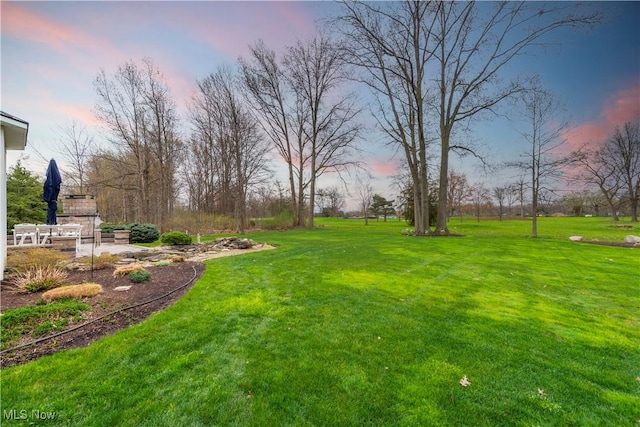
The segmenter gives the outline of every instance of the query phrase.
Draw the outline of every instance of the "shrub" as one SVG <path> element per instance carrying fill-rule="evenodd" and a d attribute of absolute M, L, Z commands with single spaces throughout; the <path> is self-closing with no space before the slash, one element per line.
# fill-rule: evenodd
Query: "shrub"
<path fill-rule="evenodd" d="M 112 267 L 122 258 L 116 255 L 112 255 L 108 252 L 104 252 L 97 256 L 93 256 L 93 270 L 99 270 Z M 92 264 L 92 259 L 89 256 L 78 259 L 78 262 L 86 266 L 90 269 Z"/>
<path fill-rule="evenodd" d="M 144 268 L 139 264 L 128 264 L 130 265 L 125 265 L 117 268 L 113 273 L 113 277 L 121 277 L 129 274 L 133 272 L 138 271 L 144 270 Z"/>
<path fill-rule="evenodd" d="M 84 284 L 76 285 L 62 286 L 48 291 L 43 294 L 42 297 L 47 303 L 62 299 L 76 299 L 84 297 L 92 297 L 102 292 L 102 286 L 95 283 L 82 283 Z"/>
<path fill-rule="evenodd" d="M 293 220 L 293 216 L 289 211 L 284 211 L 272 218 L 267 218 L 262 220 L 262 228 L 268 230 L 279 230 L 292 228 Z"/>
<path fill-rule="evenodd" d="M 115 230 L 126 230 L 130 228 L 125 224 L 113 223 L 102 223 L 101 222 L 100 227 L 102 233 L 114 233 Z"/>
<path fill-rule="evenodd" d="M 132 281 L 136 283 L 140 283 L 145 282 L 151 279 L 152 274 L 148 271 L 143 269 L 143 270 L 131 272 L 129 275 L 129 277 Z"/>
<path fill-rule="evenodd" d="M 184 256 L 174 255 L 170 257 L 171 262 L 174 263 L 184 262 L 185 260 Z"/>
<path fill-rule="evenodd" d="M 169 266 L 171 263 L 171 261 L 167 260 L 163 260 L 156 262 L 155 265 L 156 266 L 160 267 L 165 266 Z"/>
<path fill-rule="evenodd" d="M 154 224 L 139 224 L 135 223 L 130 226 L 131 235 L 130 233 L 130 243 L 151 243 L 155 241 L 159 238 L 159 234 L 157 226 Z"/>
<path fill-rule="evenodd" d="M 37 268 L 54 267 L 70 259 L 69 255 L 63 253 L 59 251 L 45 248 L 32 248 L 28 249 L 24 249 L 12 250 L 8 252 L 6 267 L 8 271 L 17 272 L 25 272 L 31 269 Z"/>
<path fill-rule="evenodd" d="M 176 231 L 172 231 L 174 232 L 170 232 L 164 233 L 161 237 L 161 243 L 168 245 L 188 245 L 192 243 L 192 238 L 188 234 Z"/>
<path fill-rule="evenodd" d="M 52 289 L 63 285 L 68 275 L 66 271 L 60 268 L 48 266 L 49 267 L 33 267 L 26 271 L 17 273 L 11 280 L 12 284 L 21 292 L 35 292 Z"/>

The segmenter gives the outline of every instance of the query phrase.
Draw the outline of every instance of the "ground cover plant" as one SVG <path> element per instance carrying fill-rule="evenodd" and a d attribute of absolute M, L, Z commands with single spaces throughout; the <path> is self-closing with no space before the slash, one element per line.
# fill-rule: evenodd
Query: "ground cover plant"
<path fill-rule="evenodd" d="M 451 222 L 450 229 L 463 237 L 447 238 L 416 238 L 401 235 L 406 225 L 400 222 L 323 220 L 315 230 L 250 234 L 251 239 L 279 245 L 277 250 L 209 261 L 206 273 L 178 303 L 142 323 L 89 346 L 1 371 L 3 410 L 35 409 L 56 413 L 56 425 L 457 425 L 634 425 L 640 417 L 640 340 L 639 249 L 570 242 L 568 236 L 579 234 L 589 239 L 620 241 L 631 231 L 610 228 L 610 221 L 599 218 L 541 218 L 538 238 L 528 238 L 529 221 Z"/>
<path fill-rule="evenodd" d="M 51 331 L 57 330 L 68 323 L 70 319 L 78 320 L 80 314 L 90 307 L 76 300 L 69 299 L 58 301 L 45 305 L 38 305 L 18 308 L 6 311 L 2 316 L 0 324 L 0 332 L 2 347 L 4 349 L 12 346 L 23 336 L 30 336 L 33 338 L 37 338 Z M 6 397 L 3 392 L 3 400 Z"/>

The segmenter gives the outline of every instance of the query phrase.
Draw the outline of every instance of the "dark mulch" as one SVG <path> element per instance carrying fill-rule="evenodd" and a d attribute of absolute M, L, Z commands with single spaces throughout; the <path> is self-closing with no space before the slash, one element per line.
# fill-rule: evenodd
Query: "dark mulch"
<path fill-rule="evenodd" d="M 92 273 L 87 271 L 71 271 L 66 282 L 71 285 L 86 282 L 94 282 L 102 285 L 103 292 L 95 297 L 83 299 L 83 302 L 91 306 L 79 322 L 66 326 L 68 330 L 117 310 L 161 297 L 158 300 L 113 314 L 82 327 L 41 343 L 2 353 L 0 357 L 0 367 L 6 367 L 24 363 L 63 350 L 86 346 L 102 337 L 112 334 L 133 324 L 138 323 L 152 314 L 168 307 L 185 294 L 203 273 L 205 269 L 204 264 L 199 262 L 181 262 L 159 267 L 147 267 L 153 276 L 150 281 L 138 284 L 134 283 L 127 277 L 113 278 L 113 269 L 96 270 Z M 15 292 L 8 283 L 2 282 L 0 289 L 0 307 L 2 311 L 34 304 L 41 298 L 42 292 L 30 294 L 20 294 Z M 129 291 L 114 291 L 116 287 L 132 285 Z M 31 342 L 34 338 L 26 338 L 15 345 Z M 178 288 L 182 288 L 166 296 L 166 294 Z"/>
<path fill-rule="evenodd" d="M 623 242 L 616 242 L 594 241 L 583 241 L 579 243 L 583 243 L 599 245 L 617 247 L 635 248 L 638 247 L 637 244 L 633 243 Z"/>

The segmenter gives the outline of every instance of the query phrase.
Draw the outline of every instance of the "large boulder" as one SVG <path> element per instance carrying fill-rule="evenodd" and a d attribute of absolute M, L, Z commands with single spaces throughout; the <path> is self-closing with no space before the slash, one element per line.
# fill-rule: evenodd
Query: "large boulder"
<path fill-rule="evenodd" d="M 632 243 L 636 244 L 640 243 L 640 237 L 632 235 L 628 235 L 624 238 L 624 242 L 627 243 Z"/>

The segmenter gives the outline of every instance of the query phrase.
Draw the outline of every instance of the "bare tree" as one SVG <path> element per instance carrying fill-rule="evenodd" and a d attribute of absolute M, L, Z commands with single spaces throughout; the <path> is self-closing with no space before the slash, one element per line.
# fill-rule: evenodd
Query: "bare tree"
<path fill-rule="evenodd" d="M 302 161 L 301 143 L 303 143 L 302 134 L 294 124 L 304 122 L 300 116 L 302 110 L 293 107 L 299 105 L 289 87 L 283 70 L 276 58 L 275 52 L 267 47 L 262 40 L 260 40 L 250 47 L 251 60 L 239 59 L 244 84 L 253 102 L 254 107 L 261 119 L 261 123 L 265 133 L 281 157 L 287 163 L 291 212 L 294 217 L 294 226 L 301 226 L 303 219 L 298 207 L 298 194 L 295 175 L 301 176 L 301 170 L 296 165 L 296 161 Z"/>
<path fill-rule="evenodd" d="M 477 183 L 471 187 L 471 194 L 470 199 L 473 205 L 474 210 L 478 223 L 480 220 L 480 218 L 483 208 L 488 205 L 491 201 L 489 190 L 485 187 L 484 183 Z"/>
<path fill-rule="evenodd" d="M 590 147 L 583 146 L 578 151 L 573 154 L 574 160 L 574 165 L 578 167 L 579 171 L 575 174 L 574 179 L 597 186 L 602 194 L 611 212 L 613 221 L 619 221 L 618 211 L 619 209 L 619 200 L 618 195 L 623 185 L 620 169 L 609 161 L 613 160 L 607 153 L 605 146 L 593 151 Z"/>
<path fill-rule="evenodd" d="M 498 209 L 499 219 L 501 222 L 504 212 L 504 205 L 509 193 L 508 188 L 503 186 L 493 187 L 493 196 L 498 204 Z"/>
<path fill-rule="evenodd" d="M 522 2 L 499 2 L 483 3 L 443 2 L 438 4 L 437 14 L 435 59 L 438 69 L 437 86 L 438 100 L 435 106 L 440 125 L 440 184 L 438 214 L 436 233 L 447 234 L 446 205 L 449 151 L 458 149 L 467 150 L 467 147 L 452 145 L 451 136 L 458 125 L 471 119 L 481 113 L 493 111 L 498 104 L 522 90 L 524 85 L 517 81 L 512 81 L 505 85 L 500 84 L 500 72 L 516 57 L 542 44 L 543 36 L 558 29 L 593 24 L 599 20 L 599 13 L 581 14 L 573 4 L 546 4 L 544 9 L 537 4 Z"/>
<path fill-rule="evenodd" d="M 291 202 L 296 225 L 303 226 L 305 194 L 308 194 L 309 208 L 306 226 L 314 227 L 313 208 L 315 204 L 317 178 L 328 172 L 340 172 L 357 163 L 352 156 L 360 129 L 355 119 L 359 112 L 352 95 L 343 90 L 346 81 L 345 64 L 340 47 L 326 35 L 319 33 L 310 39 L 298 41 L 286 49 L 281 65 L 277 63 L 275 53 L 259 42 L 251 48 L 252 61 L 240 60 L 245 84 L 251 98 L 265 125 L 265 130 L 287 164 L 292 198 Z"/>
<path fill-rule="evenodd" d="M 106 126 L 111 136 L 111 141 L 116 149 L 123 153 L 122 159 L 126 162 L 121 165 L 122 173 L 127 174 L 132 170 L 135 174 L 136 191 L 132 194 L 133 204 L 137 208 L 134 219 L 138 222 L 148 221 L 150 215 L 149 198 L 149 185 L 151 169 L 148 142 L 144 136 L 145 101 L 143 94 L 144 86 L 142 73 L 137 64 L 133 62 L 126 62 L 119 66 L 117 72 L 111 77 L 106 74 L 105 70 L 101 69 L 94 83 L 95 90 L 98 96 L 98 101 L 95 109 L 96 115 Z"/>
<path fill-rule="evenodd" d="M 371 206 L 373 193 L 373 189 L 370 176 L 363 179 L 358 179 L 357 186 L 358 198 L 360 205 L 361 210 L 363 214 L 365 222 L 365 225 L 368 225 L 369 213 Z"/>
<path fill-rule="evenodd" d="M 157 222 L 161 229 L 172 212 L 177 193 L 177 167 L 182 143 L 177 132 L 177 117 L 173 100 L 168 86 L 159 70 L 150 58 L 144 58 L 141 65 L 132 61 L 123 63 L 111 77 L 102 68 L 93 83 L 98 99 L 95 109 L 96 116 L 104 123 L 115 151 L 112 156 L 121 162 L 116 166 L 122 177 L 126 176 L 135 183 L 135 189 L 128 194 L 129 202 L 136 208 L 132 219 L 138 222 Z"/>
<path fill-rule="evenodd" d="M 146 58 L 143 61 L 143 73 L 145 84 L 143 95 L 146 105 L 146 116 L 144 123 L 145 137 L 148 141 L 149 147 L 153 160 L 154 168 L 152 188 L 157 196 L 152 199 L 153 209 L 157 223 L 161 232 L 165 230 L 167 222 L 173 213 L 175 199 L 177 198 L 177 169 L 183 157 L 183 144 L 177 132 L 178 120 L 175 103 L 163 75 L 150 59 Z"/>
<path fill-rule="evenodd" d="M 570 158 L 559 155 L 558 149 L 567 141 L 562 137 L 566 124 L 559 121 L 563 111 L 561 106 L 551 93 L 541 88 L 539 82 L 535 81 L 533 87 L 521 95 L 524 107 L 524 116 L 530 127 L 528 131 L 520 132 L 528 146 L 527 151 L 521 156 L 521 160 L 509 162 L 508 165 L 529 173 L 533 222 L 532 223 L 532 236 L 537 237 L 537 224 L 538 206 L 542 192 L 550 191 L 549 185 L 563 174 L 562 167 L 570 163 Z"/>
<path fill-rule="evenodd" d="M 622 173 L 624 183 L 630 203 L 632 222 L 638 222 L 638 205 L 640 198 L 640 120 L 633 122 L 628 122 L 621 128 L 617 127 L 613 135 L 606 146 L 611 157 L 618 160 L 619 166 Z"/>
<path fill-rule="evenodd" d="M 346 81 L 345 64 L 342 49 L 325 35 L 318 32 L 314 38 L 304 41 L 298 40 L 296 44 L 288 48 L 284 58 L 284 64 L 288 70 L 287 76 L 292 88 L 302 103 L 302 107 L 307 114 L 303 128 L 304 136 L 307 141 L 309 178 L 309 203 L 310 207 L 307 225 L 312 228 L 314 224 L 313 211 L 317 180 L 323 173 L 331 171 L 339 172 L 356 163 L 351 155 L 361 127 L 354 122 L 359 110 L 354 103 L 355 95 L 342 91 Z"/>
<path fill-rule="evenodd" d="M 517 186 L 514 184 L 510 184 L 505 187 L 505 198 L 509 211 L 509 215 L 513 216 L 513 205 L 514 203 L 517 199 L 518 194 L 517 190 Z"/>
<path fill-rule="evenodd" d="M 210 192 L 206 197 L 210 208 L 217 207 L 217 211 L 235 218 L 238 232 L 244 233 L 247 223 L 247 202 L 250 187 L 256 184 L 266 171 L 266 156 L 268 149 L 266 142 L 261 136 L 258 122 L 240 97 L 232 70 L 224 66 L 198 83 L 199 91 L 193 98 L 191 109 L 191 118 L 195 131 L 192 137 L 192 155 L 198 168 L 193 168 L 197 178 L 204 175 L 208 177 L 209 184 L 206 190 Z"/>
<path fill-rule="evenodd" d="M 523 174 L 518 179 L 512 186 L 516 199 L 520 205 L 520 217 L 523 218 L 525 217 L 524 204 L 526 197 L 527 182 Z"/>
<path fill-rule="evenodd" d="M 345 205 L 345 198 L 343 194 L 337 186 L 331 186 L 317 191 L 316 205 L 320 208 L 321 212 L 326 212 L 329 216 L 334 217 L 339 216 L 341 211 Z"/>
<path fill-rule="evenodd" d="M 471 188 L 464 173 L 459 174 L 454 171 L 450 171 L 448 183 L 449 183 L 448 192 L 449 216 L 453 216 L 456 211 L 459 215 L 462 222 L 462 205 L 471 198 Z"/>
<path fill-rule="evenodd" d="M 61 154 L 68 165 L 68 171 L 65 169 L 65 176 L 73 185 L 65 184 L 65 186 L 72 188 L 73 191 L 83 195 L 87 190 L 87 163 L 90 159 L 94 143 L 93 139 L 88 133 L 85 126 L 80 124 L 77 120 L 72 120 L 59 128 L 62 134 L 59 145 L 59 149 Z"/>
<path fill-rule="evenodd" d="M 543 44 L 543 36 L 558 29 L 592 24 L 599 20 L 599 13 L 580 14 L 574 4 L 546 4 L 544 9 L 537 4 L 522 2 L 428 2 L 412 1 L 379 5 L 374 3 L 344 2 L 345 16 L 338 20 L 346 25 L 344 32 L 350 44 L 354 63 L 367 70 L 369 77 L 366 81 L 374 91 L 387 99 L 386 112 L 381 121 L 385 133 L 401 146 L 405 152 L 412 176 L 417 197 L 427 192 L 425 117 L 430 114 L 434 117 L 439 130 L 440 152 L 438 211 L 435 234 L 447 234 L 447 202 L 449 153 L 453 151 L 472 152 L 469 146 L 451 143 L 455 131 L 481 113 L 493 111 L 504 100 L 521 91 L 524 87 L 519 80 L 500 85 L 500 73 L 515 58 Z M 416 221 L 416 233 L 420 234 L 429 228 Z M 432 99 L 427 96 L 427 81 L 433 81 Z M 420 201 L 416 198 L 416 220 L 420 217 Z"/>
<path fill-rule="evenodd" d="M 423 235 L 429 232 L 429 191 L 427 122 L 427 66 L 434 53 L 430 42 L 435 18 L 433 14 L 434 3 L 417 1 L 390 3 L 346 2 L 342 3 L 346 12 L 338 21 L 344 25 L 340 28 L 347 39 L 350 62 L 360 68 L 364 74 L 360 80 L 370 88 L 378 103 L 378 109 L 374 113 L 380 127 L 390 142 L 402 150 L 410 173 L 413 204 L 413 220 L 416 235 Z"/>

